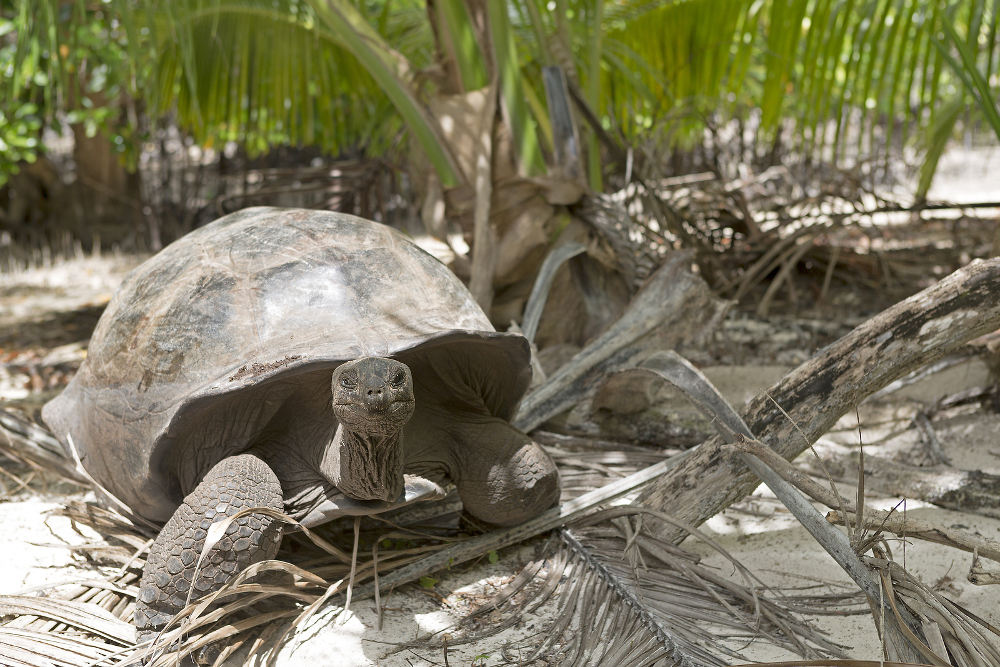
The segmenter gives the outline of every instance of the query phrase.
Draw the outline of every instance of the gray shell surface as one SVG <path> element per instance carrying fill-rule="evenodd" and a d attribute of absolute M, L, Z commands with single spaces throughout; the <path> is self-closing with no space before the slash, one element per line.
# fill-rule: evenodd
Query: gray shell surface
<path fill-rule="evenodd" d="M 184 495 L 168 461 L 186 446 L 211 449 L 216 460 L 249 447 L 295 381 L 361 356 L 407 356 L 445 354 L 461 347 L 468 358 L 484 360 L 479 377 L 459 389 L 467 392 L 472 385 L 494 415 L 509 420 L 530 380 L 528 345 L 521 336 L 497 333 L 462 283 L 444 266 L 392 228 L 345 214 L 307 210 L 254 208 L 228 215 L 181 238 L 131 272 L 109 304 L 92 337 L 85 363 L 63 393 L 44 407 L 43 418 L 65 446 L 75 448 L 90 476 L 145 519 L 165 522 Z M 207 448 L 199 443 L 225 440 L 226 448 Z"/>

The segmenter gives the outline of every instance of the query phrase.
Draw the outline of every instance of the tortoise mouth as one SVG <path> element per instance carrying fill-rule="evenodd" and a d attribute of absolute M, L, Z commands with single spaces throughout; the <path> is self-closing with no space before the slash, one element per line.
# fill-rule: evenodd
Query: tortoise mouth
<path fill-rule="evenodd" d="M 407 422 L 413 413 L 416 402 L 412 399 L 401 399 L 384 403 L 363 403 L 352 400 L 345 400 L 335 401 L 332 406 L 336 420 L 347 429 L 358 435 L 381 436 L 397 433 Z"/>

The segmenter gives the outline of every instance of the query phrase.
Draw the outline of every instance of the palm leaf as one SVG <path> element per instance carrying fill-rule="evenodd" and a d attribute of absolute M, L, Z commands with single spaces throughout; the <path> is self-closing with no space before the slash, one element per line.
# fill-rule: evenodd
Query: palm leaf
<path fill-rule="evenodd" d="M 500 97 L 507 124 L 514 136 L 514 148 L 519 162 L 521 174 L 536 175 L 545 172 L 536 129 L 537 123 L 530 113 L 528 103 L 529 95 L 527 90 L 529 83 L 522 77 L 514 35 L 508 20 L 505 3 L 487 3 L 490 31 L 490 41 L 493 47 L 493 57 L 497 70 Z"/>
<path fill-rule="evenodd" d="M 917 189 L 915 193 L 918 199 L 925 199 L 929 190 L 939 161 L 952 137 L 961 114 L 965 109 L 964 101 L 960 97 L 956 97 L 935 114 L 934 124 L 929 130 L 925 139 L 925 156 L 919 172 Z"/>
<path fill-rule="evenodd" d="M 971 86 L 977 100 L 990 99 L 976 77 L 957 75 L 934 40 L 943 23 L 953 23 L 967 50 L 978 45 L 979 54 L 958 54 L 964 72 L 973 61 L 989 78 L 999 56 L 996 5 L 980 0 L 927 3 L 922 0 L 640 0 L 610 3 L 593 0 L 558 0 L 552 12 L 544 0 L 520 0 L 507 8 L 487 2 L 504 107 L 528 174 L 539 170 L 536 126 L 544 126 L 545 111 L 539 99 L 541 64 L 559 63 L 592 111 L 631 141 L 686 147 L 701 143 L 705 127 L 758 114 L 763 138 L 794 127 L 800 150 L 832 159 L 857 151 L 889 150 L 897 124 L 903 142 L 941 125 L 934 119 L 950 81 Z M 258 151 L 275 142 L 312 143 L 333 152 L 357 149 L 385 151 L 404 127 L 412 134 L 447 184 L 458 176 L 446 144 L 418 98 L 417 69 L 433 64 L 433 40 L 423 2 L 359 3 L 337 0 L 188 0 L 173 3 L 121 2 L 109 5 L 119 13 L 139 91 L 159 112 L 176 108 L 179 119 L 204 142 L 239 140 Z M 59 72 L 61 68 L 56 1 L 44 2 L 36 13 L 26 0 L 19 0 L 17 62 Z M 435 5 L 444 15 L 467 86 L 482 80 L 481 53 L 472 41 L 465 4 L 456 0 Z M 51 107 L 65 85 L 43 89 Z M 600 162 L 591 148 L 591 169 Z M 86 11 L 78 1 L 72 11 Z"/>
<path fill-rule="evenodd" d="M 934 43 L 952 70 L 975 101 L 980 111 L 1000 140 L 1000 105 L 996 100 L 996 96 L 991 90 L 986 78 L 979 69 L 976 57 L 971 46 L 961 39 L 951 20 L 946 20 L 941 23 L 946 42 L 936 39 Z M 960 58 L 956 59 L 948 48 L 949 45 L 958 52 Z M 979 31 L 970 31 L 970 37 Z"/>
<path fill-rule="evenodd" d="M 602 115 L 616 121 L 629 139 L 648 142 L 651 134 L 664 136 L 672 145 L 689 146 L 699 141 L 707 123 L 720 123 L 760 111 L 760 128 L 766 136 L 787 127 L 795 128 L 799 150 L 836 160 L 848 155 L 886 152 L 893 147 L 894 132 L 903 142 L 924 134 L 941 104 L 940 90 L 947 73 L 941 67 L 942 57 L 932 45 L 943 14 L 938 4 L 914 0 L 795 0 L 791 2 L 713 1 L 689 0 L 682 2 L 630 2 L 609 4 L 604 10 L 603 75 L 599 99 L 587 98 L 591 106 Z M 954 0 L 947 5 L 961 9 L 954 20 L 971 35 L 965 42 L 986 44 L 984 62 L 988 68 L 997 49 L 995 9 L 980 0 Z M 579 33 L 573 41 L 579 63 L 589 62 L 589 44 Z M 568 4 L 577 15 L 587 7 L 583 1 Z M 638 76 L 642 84 L 621 85 Z"/>
<path fill-rule="evenodd" d="M 442 46 L 448 50 L 448 59 L 457 65 L 461 79 L 460 90 L 471 91 L 485 87 L 489 81 L 484 65 L 483 56 L 476 38 L 476 33 L 468 14 L 466 6 L 462 0 L 443 0 L 434 4 L 433 9 L 437 11 L 442 36 Z"/>
<path fill-rule="evenodd" d="M 120 2 L 125 25 L 140 29 L 137 40 L 146 30 L 155 73 L 153 89 L 143 91 L 157 112 L 176 110 L 179 121 L 203 142 L 242 141 L 254 153 L 278 142 L 310 143 L 334 152 L 361 148 L 384 153 L 404 124 L 446 184 L 455 184 L 459 176 L 447 146 L 417 94 L 412 63 L 388 44 L 399 44 L 417 51 L 428 44 L 429 33 L 425 27 L 418 29 L 412 18 L 415 5 L 408 3 L 382 23 L 388 33 L 381 35 L 351 3 L 338 1 L 188 0 L 154 6 Z"/>

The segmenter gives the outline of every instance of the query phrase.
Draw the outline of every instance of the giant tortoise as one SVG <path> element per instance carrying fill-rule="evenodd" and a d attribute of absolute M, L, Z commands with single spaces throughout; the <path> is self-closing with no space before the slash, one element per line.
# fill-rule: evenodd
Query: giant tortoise
<path fill-rule="evenodd" d="M 559 484 L 555 465 L 539 446 L 508 423 L 530 379 L 529 348 L 523 336 L 496 332 L 464 286 L 448 269 L 392 228 L 352 216 L 320 211 L 254 208 L 228 215 L 181 238 L 131 272 L 109 304 L 94 333 L 84 365 L 63 393 L 44 407 L 43 419 L 102 489 L 148 521 L 163 525 L 143 570 L 135 619 L 140 641 L 158 631 L 185 603 L 218 588 L 252 563 L 275 556 L 283 529 L 268 515 L 251 514 L 233 522 L 193 578 L 208 526 L 249 506 L 283 510 L 308 527 L 345 514 L 370 514 L 440 494 L 442 484 L 453 482 L 468 514 L 490 524 L 512 525 L 540 513 L 557 501 Z"/>

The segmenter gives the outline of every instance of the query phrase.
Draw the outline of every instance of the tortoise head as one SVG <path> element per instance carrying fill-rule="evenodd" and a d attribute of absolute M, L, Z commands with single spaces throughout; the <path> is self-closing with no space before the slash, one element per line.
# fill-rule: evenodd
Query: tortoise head
<path fill-rule="evenodd" d="M 395 501 L 404 490 L 401 430 L 414 411 L 413 381 L 409 368 L 403 363 L 387 358 L 365 357 L 340 365 L 332 374 L 332 406 L 334 414 L 342 427 L 333 480 L 341 491 L 355 499 Z"/>
<path fill-rule="evenodd" d="M 334 371 L 332 379 L 332 399 L 333 409 L 338 421 L 351 431 L 376 435 L 387 435 L 397 432 L 409 420 L 414 408 L 414 398 L 412 377 L 409 369 L 405 364 L 391 359 L 375 357 L 364 357 L 341 365 Z"/>

